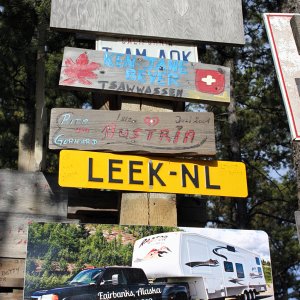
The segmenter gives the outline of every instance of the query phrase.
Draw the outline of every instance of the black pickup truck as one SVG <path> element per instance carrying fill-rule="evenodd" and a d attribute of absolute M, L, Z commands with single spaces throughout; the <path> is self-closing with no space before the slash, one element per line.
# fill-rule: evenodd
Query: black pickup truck
<path fill-rule="evenodd" d="M 105 267 L 82 270 L 63 286 L 50 289 L 37 291 L 32 294 L 30 299 L 34 300 L 124 300 L 122 299 L 131 300 L 190 300 L 189 288 L 187 283 L 156 283 L 150 284 L 143 270 L 138 268 L 126 267 Z"/>

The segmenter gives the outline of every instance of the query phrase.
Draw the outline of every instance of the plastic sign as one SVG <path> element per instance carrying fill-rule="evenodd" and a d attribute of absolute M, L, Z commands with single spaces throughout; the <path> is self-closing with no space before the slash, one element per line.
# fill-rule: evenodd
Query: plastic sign
<path fill-rule="evenodd" d="M 217 161 L 185 161 L 163 158 L 156 158 L 141 156 L 119 155 L 115 154 L 70 150 L 62 150 L 60 153 L 59 172 L 59 186 L 65 187 L 103 189 L 166 193 L 191 194 L 195 194 L 221 196 L 242 197 L 247 197 L 247 185 L 245 164 L 239 162 Z"/>

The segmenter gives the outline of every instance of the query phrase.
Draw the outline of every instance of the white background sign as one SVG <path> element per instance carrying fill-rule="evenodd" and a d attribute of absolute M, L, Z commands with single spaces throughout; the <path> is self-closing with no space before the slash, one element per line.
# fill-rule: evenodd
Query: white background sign
<path fill-rule="evenodd" d="M 198 62 L 198 55 L 196 46 L 186 45 L 182 44 L 178 45 L 173 44 L 171 41 L 159 40 L 136 39 L 130 38 L 103 38 L 98 37 L 96 44 L 96 50 L 115 52 L 125 54 L 125 53 L 133 55 L 141 55 L 151 57 L 168 59 L 189 61 L 190 62 Z"/>
<path fill-rule="evenodd" d="M 264 14 L 264 18 L 275 66 L 288 118 L 291 133 L 293 140 L 300 140 L 300 82 L 298 87 L 296 82 L 300 81 L 300 56 L 298 53 L 290 22 L 290 21 L 294 14 Z"/>

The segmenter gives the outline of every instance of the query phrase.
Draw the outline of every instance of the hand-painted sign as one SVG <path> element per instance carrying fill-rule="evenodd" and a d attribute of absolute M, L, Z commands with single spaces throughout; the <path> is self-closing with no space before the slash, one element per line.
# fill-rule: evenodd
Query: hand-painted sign
<path fill-rule="evenodd" d="M 247 197 L 247 185 L 245 164 L 238 162 L 214 161 L 185 161 L 163 158 L 157 159 L 141 156 L 133 156 L 94 152 L 70 150 L 62 150 L 60 153 L 59 172 L 59 184 L 64 187 L 103 189 L 166 193 L 193 194 L 239 197 Z"/>
<path fill-rule="evenodd" d="M 92 110 L 74 109 L 56 108 L 51 110 L 51 116 L 49 142 L 49 149 L 67 149 L 96 150 L 120 152 L 136 151 L 148 153 L 170 153 L 174 154 L 187 153 L 191 155 L 216 155 L 214 128 L 214 120 L 213 113 L 169 112 L 144 112 Z"/>
<path fill-rule="evenodd" d="M 194 46 L 182 44 L 175 44 L 170 41 L 154 40 L 141 39 L 127 38 L 114 38 L 102 37 L 97 39 L 96 44 L 96 50 L 120 53 L 132 55 L 136 55 L 152 57 L 167 59 L 177 60 L 181 60 L 193 62 L 198 62 L 198 57 L 197 46 Z"/>
<path fill-rule="evenodd" d="M 185 61 L 168 60 L 150 57 L 137 56 L 126 54 L 99 51 L 65 47 L 60 82 L 60 86 L 94 89 L 117 92 L 123 94 L 139 95 L 148 96 L 170 100 L 194 101 L 193 100 L 230 103 L 230 72 L 229 68 L 213 65 L 207 65 L 199 63 L 192 63 Z"/>
<path fill-rule="evenodd" d="M 288 118 L 291 133 L 293 140 L 300 140 L 300 61 L 300 57 L 293 34 L 290 22 L 294 14 L 268 14 L 264 14 L 264 19 L 266 26 L 272 52 L 274 62 L 280 87 L 284 103 Z"/>
<path fill-rule="evenodd" d="M 242 11 L 242 0 L 224 0 L 220 1 L 212 0 L 153 0 L 149 1 L 135 0 L 85 0 L 84 3 L 79 0 L 66 1 L 64 0 L 51 0 L 51 12 L 50 27 L 65 30 L 103 35 L 127 36 L 142 38 L 146 37 L 189 42 L 194 41 L 234 44 L 244 44 L 243 20 Z"/>

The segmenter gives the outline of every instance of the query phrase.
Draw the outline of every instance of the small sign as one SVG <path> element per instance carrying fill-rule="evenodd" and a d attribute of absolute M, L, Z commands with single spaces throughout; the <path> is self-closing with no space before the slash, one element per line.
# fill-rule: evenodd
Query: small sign
<path fill-rule="evenodd" d="M 51 116 L 49 140 L 49 149 L 56 149 L 103 150 L 101 151 L 125 152 L 166 153 L 174 154 L 187 153 L 197 155 L 215 155 L 216 151 L 215 147 L 214 118 L 213 113 L 201 112 L 202 113 L 182 112 L 143 112 L 91 110 L 63 108 L 56 108 L 51 110 Z"/>
<path fill-rule="evenodd" d="M 207 65 L 199 63 L 192 63 L 182 60 L 178 61 L 174 60 L 168 60 L 161 58 L 148 57 L 117 53 L 66 47 L 65 48 L 60 80 L 60 85 L 70 87 L 101 90 L 136 96 L 151 96 L 151 98 L 155 98 L 171 100 L 193 101 L 191 100 L 230 103 L 230 69 L 225 67 L 214 65 Z"/>
<path fill-rule="evenodd" d="M 183 161 L 174 159 L 158 158 L 139 156 L 120 155 L 107 153 L 92 152 L 71 150 L 62 150 L 60 153 L 59 172 L 59 184 L 64 187 L 103 189 L 164 193 L 195 194 L 218 196 L 247 197 L 247 189 L 246 170 L 244 164 L 240 162 L 214 161 Z"/>
<path fill-rule="evenodd" d="M 198 57 L 197 46 L 194 46 L 182 44 L 175 44 L 171 41 L 142 39 L 130 38 L 114 38 L 102 37 L 97 39 L 96 44 L 96 50 L 120 53 L 132 55 L 136 55 L 152 57 L 175 60 L 181 60 L 193 62 L 198 62 Z"/>
<path fill-rule="evenodd" d="M 264 15 L 264 19 L 272 52 L 274 62 L 280 87 L 289 123 L 291 134 L 293 140 L 300 140 L 300 60 L 300 56 L 298 52 L 292 29 L 290 22 L 294 14 L 273 14 L 269 13 Z"/>

